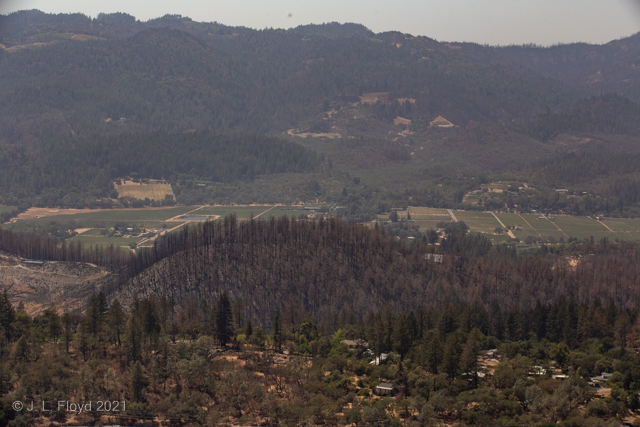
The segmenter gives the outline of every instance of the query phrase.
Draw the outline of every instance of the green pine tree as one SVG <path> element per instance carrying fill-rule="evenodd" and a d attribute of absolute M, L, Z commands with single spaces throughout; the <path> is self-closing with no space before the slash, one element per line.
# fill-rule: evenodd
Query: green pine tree
<path fill-rule="evenodd" d="M 136 402 L 139 402 L 143 400 L 144 381 L 142 365 L 141 365 L 140 361 L 136 361 L 133 365 L 131 369 L 131 399 Z"/>
<path fill-rule="evenodd" d="M 212 311 L 212 327 L 215 332 L 215 335 L 218 341 L 219 345 L 224 346 L 231 340 L 233 315 L 229 298 L 226 292 L 223 292 L 220 296 Z"/>
<path fill-rule="evenodd" d="M 280 310 L 278 309 L 274 318 L 273 327 L 273 343 L 275 351 L 280 351 L 282 346 L 282 316 Z"/>

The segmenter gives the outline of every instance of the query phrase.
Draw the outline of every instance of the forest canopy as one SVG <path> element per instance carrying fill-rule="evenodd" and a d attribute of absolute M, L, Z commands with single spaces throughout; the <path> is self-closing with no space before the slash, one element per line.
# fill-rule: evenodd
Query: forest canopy
<path fill-rule="evenodd" d="M 174 184 L 184 179 L 226 183 L 243 180 L 250 181 L 261 175 L 293 173 L 307 173 L 320 170 L 322 162 L 317 154 L 294 143 L 271 137 L 255 135 L 233 135 L 207 131 L 179 133 L 158 132 L 143 134 L 97 135 L 85 138 L 56 141 L 37 150 L 21 146 L 0 146 L 0 197 L 8 201 L 26 199 L 39 206 L 65 206 L 74 203 L 74 207 L 88 197 L 92 204 L 96 198 L 113 198 L 114 180 L 129 177 L 164 179 Z M 77 196 L 70 200 L 70 194 Z M 108 207 L 112 202 L 103 203 Z"/>

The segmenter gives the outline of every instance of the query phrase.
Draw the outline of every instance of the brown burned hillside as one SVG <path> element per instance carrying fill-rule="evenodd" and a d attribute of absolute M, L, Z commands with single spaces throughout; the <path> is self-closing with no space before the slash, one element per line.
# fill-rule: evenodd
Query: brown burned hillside
<path fill-rule="evenodd" d="M 581 253 L 591 253 L 574 266 L 557 254 L 517 255 L 512 250 L 495 248 L 483 237 L 452 234 L 438 247 L 419 241 L 409 245 L 388 237 L 383 230 L 334 220 L 311 222 L 287 219 L 237 222 L 233 217 L 184 229 L 158 242 L 153 252 L 143 252 L 130 264 L 127 275 L 111 296 L 129 305 L 135 300 L 152 296 L 172 298 L 179 303 L 191 300 L 213 302 L 224 292 L 244 305 L 247 317 L 266 325 L 280 307 L 299 322 L 307 313 L 327 325 L 338 315 L 362 319 L 369 311 L 390 304 L 400 310 L 411 310 L 420 305 L 435 305 L 448 301 L 478 302 L 485 304 L 532 306 L 538 301 L 545 303 L 564 297 L 587 303 L 596 298 L 611 299 L 620 306 L 634 307 L 640 302 L 638 261 L 640 254 L 636 245 L 589 245 L 580 248 Z M 427 255 L 436 251 L 444 255 L 441 263 L 435 262 Z"/>

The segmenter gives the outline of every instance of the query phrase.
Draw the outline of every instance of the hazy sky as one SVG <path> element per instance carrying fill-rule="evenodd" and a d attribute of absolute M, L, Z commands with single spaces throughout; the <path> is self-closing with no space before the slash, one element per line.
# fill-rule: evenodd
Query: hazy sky
<path fill-rule="evenodd" d="M 223 24 L 256 28 L 289 28 L 304 24 L 338 21 L 362 23 L 375 32 L 394 30 L 415 35 L 425 35 L 441 41 L 468 41 L 491 44 L 511 44 L 534 43 L 546 45 L 581 41 L 599 44 L 640 32 L 640 0 L 380 0 L 180 0 L 0 0 L 0 13 L 6 14 L 16 10 L 37 9 L 50 13 L 79 12 L 95 17 L 99 12 L 126 12 L 143 21 L 170 13 L 187 16 L 197 21 L 216 21 Z"/>

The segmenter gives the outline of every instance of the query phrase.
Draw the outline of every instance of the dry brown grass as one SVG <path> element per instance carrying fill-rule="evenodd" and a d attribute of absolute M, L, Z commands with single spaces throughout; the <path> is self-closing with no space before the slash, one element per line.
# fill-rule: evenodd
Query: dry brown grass
<path fill-rule="evenodd" d="M 334 139 L 335 138 L 341 138 L 342 136 L 341 134 L 337 133 L 319 133 L 303 132 L 299 132 L 298 133 L 296 129 L 291 129 L 286 132 L 290 135 L 305 138 L 308 136 L 314 138 L 321 137 Z"/>
<path fill-rule="evenodd" d="M 363 104 L 365 103 L 374 104 L 379 100 L 386 100 L 386 98 L 388 94 L 388 92 L 380 92 L 378 93 L 365 93 L 361 96 L 360 97 L 360 103 Z"/>
<path fill-rule="evenodd" d="M 16 217 L 12 218 L 11 222 L 54 216 L 63 215 L 68 215 L 83 214 L 97 212 L 131 211 L 150 210 L 160 210 L 167 209 L 167 207 L 151 207 L 135 209 L 126 208 L 106 209 L 80 209 L 48 208 L 31 207 L 26 211 L 21 213 Z"/>
<path fill-rule="evenodd" d="M 84 34 L 74 34 L 71 36 L 71 40 L 72 39 L 80 41 L 95 40 L 105 40 L 105 38 Z"/>
<path fill-rule="evenodd" d="M 72 209 L 50 208 L 42 208 L 34 207 L 29 209 L 26 211 L 21 213 L 10 221 L 13 222 L 20 220 L 35 219 L 45 217 L 61 215 L 71 215 L 94 212 L 107 211 L 111 211 L 111 209 Z"/>
<path fill-rule="evenodd" d="M 143 200 L 147 198 L 151 200 L 164 200 L 166 195 L 174 196 L 170 184 L 153 184 L 135 183 L 131 181 L 122 181 L 122 184 L 114 184 L 119 197 L 130 197 Z"/>

